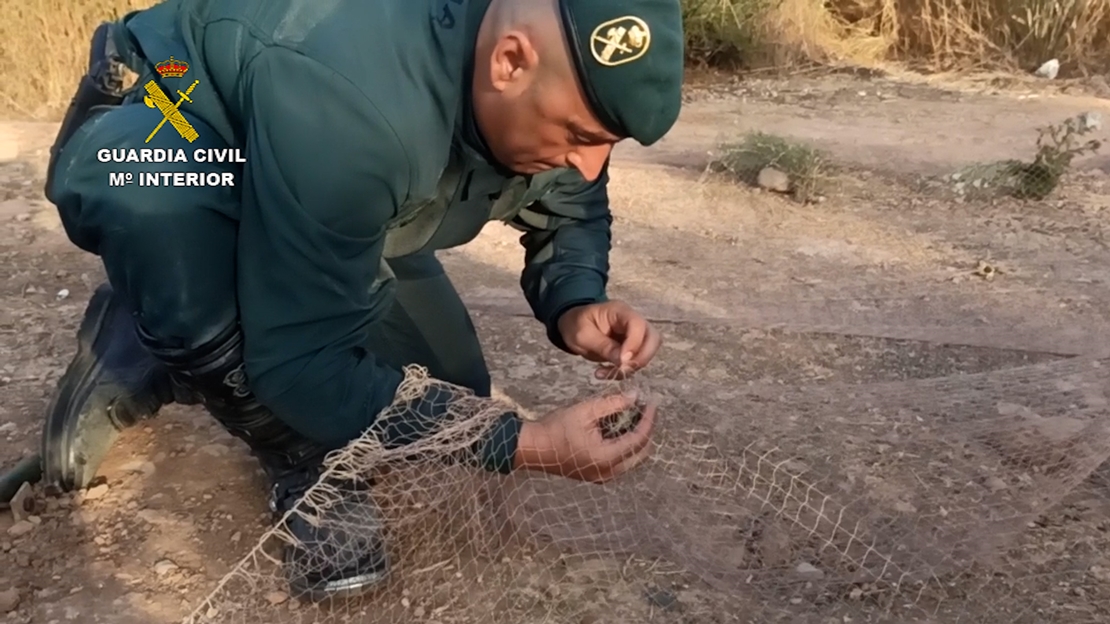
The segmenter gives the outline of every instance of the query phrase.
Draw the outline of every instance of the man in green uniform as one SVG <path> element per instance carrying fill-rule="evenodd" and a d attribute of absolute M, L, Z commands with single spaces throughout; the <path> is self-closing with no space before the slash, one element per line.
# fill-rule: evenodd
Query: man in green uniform
<path fill-rule="evenodd" d="M 409 406 L 421 419 L 378 423 L 380 412 L 394 401 L 404 365 L 421 364 L 435 377 L 488 397 L 491 380 L 470 318 L 433 252 L 471 241 L 488 221 L 503 220 L 522 231 L 524 294 L 555 347 L 628 374 L 646 365 L 660 347 L 659 333 L 629 306 L 606 298 L 611 217 L 606 186 L 610 148 L 624 138 L 650 146 L 669 130 L 679 113 L 683 60 L 680 0 L 169 0 L 98 30 L 90 70 L 55 144 L 46 190 L 74 244 L 101 257 L 109 279 L 92 297 L 78 334 L 79 346 L 49 409 L 42 439 L 46 482 L 65 490 L 87 486 L 118 432 L 152 416 L 169 403 L 203 405 L 224 427 L 247 443 L 272 479 L 271 506 L 280 515 L 319 477 L 322 457 L 372 428 L 392 447 L 418 440 L 444 412 L 451 397 L 434 392 Z M 632 405 L 630 397 L 579 402 L 527 424 L 511 412 L 473 449 L 474 462 L 491 471 L 535 470 L 593 482 L 611 480 L 647 457 L 655 410 L 649 406 L 637 428 L 613 440 L 599 434 L 598 419 Z M 292 565 L 327 556 L 330 566 L 291 578 L 294 590 L 319 597 L 369 587 L 386 577 L 388 565 L 380 535 L 346 534 L 337 520 L 320 527 L 291 522 L 301 546 L 288 552 Z M 375 506 L 361 485 L 344 483 L 344 503 L 326 513 L 351 517 L 351 526 L 369 526 Z M 139 74 L 134 87 L 115 95 L 110 78 L 113 58 Z"/>

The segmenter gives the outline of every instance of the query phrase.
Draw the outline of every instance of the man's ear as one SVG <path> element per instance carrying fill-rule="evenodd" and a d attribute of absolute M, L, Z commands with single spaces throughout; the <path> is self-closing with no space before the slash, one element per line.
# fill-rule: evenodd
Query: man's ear
<path fill-rule="evenodd" d="M 535 47 L 525 34 L 519 31 L 510 31 L 498 39 L 492 51 L 490 62 L 490 73 L 491 85 L 496 91 L 512 94 L 522 93 L 532 81 L 540 62 L 539 55 Z"/>

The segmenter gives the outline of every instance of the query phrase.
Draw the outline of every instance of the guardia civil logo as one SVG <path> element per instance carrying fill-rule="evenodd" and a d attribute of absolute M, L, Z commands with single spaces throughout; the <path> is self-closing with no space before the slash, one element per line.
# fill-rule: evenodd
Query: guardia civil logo
<path fill-rule="evenodd" d="M 172 102 L 162 89 L 153 79 L 143 85 L 148 94 L 144 98 L 144 103 L 151 108 L 158 108 L 164 117 L 146 139 L 145 143 L 149 143 L 168 121 L 181 137 L 191 143 L 197 139 L 199 135 L 193 126 L 181 113 L 179 109 L 183 102 L 192 102 L 189 96 L 199 83 L 196 79 L 184 92 L 176 90 L 181 97 L 177 102 Z M 165 78 L 181 78 L 188 72 L 189 64 L 185 61 L 180 61 L 171 56 L 168 60 L 158 63 L 155 68 L 158 73 Z"/>
<path fill-rule="evenodd" d="M 626 64 L 640 59 L 649 50 L 651 43 L 651 35 L 649 25 L 640 18 L 633 16 L 624 16 L 603 23 L 596 27 L 591 36 L 591 50 L 594 57 L 600 64 L 611 67 Z"/>

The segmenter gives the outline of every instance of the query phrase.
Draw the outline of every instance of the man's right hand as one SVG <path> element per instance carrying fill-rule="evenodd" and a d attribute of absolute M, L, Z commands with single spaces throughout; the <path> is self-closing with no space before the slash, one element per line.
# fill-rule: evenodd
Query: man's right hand
<path fill-rule="evenodd" d="M 615 439 L 604 439 L 599 422 L 607 416 L 635 406 L 636 395 L 619 394 L 589 400 L 551 412 L 538 421 L 523 423 L 514 460 L 515 468 L 538 471 L 593 483 L 602 483 L 615 478 L 637 466 L 650 456 L 654 446 L 650 444 L 655 421 L 657 405 L 653 402 L 644 406 L 642 419 L 634 429 Z"/>

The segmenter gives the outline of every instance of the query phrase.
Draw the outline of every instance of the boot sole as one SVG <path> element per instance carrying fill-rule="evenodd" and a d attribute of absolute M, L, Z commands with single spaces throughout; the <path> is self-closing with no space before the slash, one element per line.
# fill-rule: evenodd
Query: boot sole
<path fill-rule="evenodd" d="M 73 406 L 86 406 L 95 385 L 92 381 L 102 372 L 102 366 L 94 354 L 95 338 L 116 307 L 109 291 L 97 291 L 89 303 L 95 314 L 85 316 L 78 332 L 78 337 L 93 336 L 92 340 L 79 339 L 77 352 L 68 366 L 48 407 L 43 430 L 41 449 L 44 482 L 48 486 L 70 491 L 86 487 L 93 480 L 102 460 L 120 432 L 107 413 L 102 414 L 101 422 L 95 422 L 97 415 L 88 412 L 72 413 Z"/>
<path fill-rule="evenodd" d="M 355 598 L 363 596 L 381 586 L 390 576 L 387 562 L 386 570 L 353 576 L 348 578 L 324 582 L 312 582 L 303 577 L 289 578 L 288 581 L 292 596 L 312 602 L 322 602 L 330 600 Z"/>

